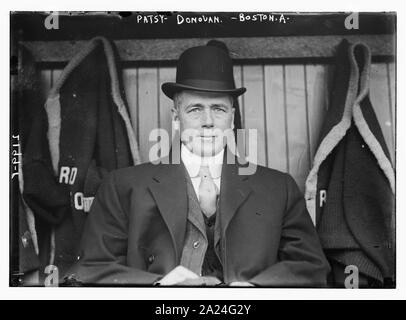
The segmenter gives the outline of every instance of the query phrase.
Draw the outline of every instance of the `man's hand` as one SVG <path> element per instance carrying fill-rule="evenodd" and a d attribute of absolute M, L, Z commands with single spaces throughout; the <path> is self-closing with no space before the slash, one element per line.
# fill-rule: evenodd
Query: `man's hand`
<path fill-rule="evenodd" d="M 254 285 L 248 282 L 238 281 L 234 281 L 236 282 L 232 282 L 228 285 L 230 286 L 241 287 L 253 287 Z"/>
<path fill-rule="evenodd" d="M 221 284 L 221 282 L 218 278 L 210 276 L 203 276 L 205 277 L 200 277 L 196 279 L 189 279 L 179 283 L 176 285 L 183 286 L 212 286 L 210 287 L 216 286 Z"/>
<path fill-rule="evenodd" d="M 220 284 L 222 282 L 218 279 L 210 276 L 206 277 L 200 277 L 196 274 L 188 269 L 182 266 L 178 266 L 169 272 L 166 276 L 156 283 L 157 284 L 163 286 L 171 286 L 175 285 L 184 286 L 215 286 Z"/>
<path fill-rule="evenodd" d="M 156 283 L 162 286 L 170 286 L 179 284 L 183 282 L 187 282 L 187 280 L 195 280 L 199 279 L 199 276 L 193 272 L 186 268 L 182 266 L 178 266 L 175 268 L 166 275 L 159 281 Z"/>
<path fill-rule="evenodd" d="M 215 286 L 221 283 L 221 281 L 214 277 L 200 277 L 196 274 L 190 270 L 184 267 L 179 265 L 162 278 L 157 284 L 163 286 L 172 286 L 176 285 L 185 286 Z M 236 281 L 230 283 L 229 286 L 242 287 L 253 287 L 254 285 L 248 282 Z"/>

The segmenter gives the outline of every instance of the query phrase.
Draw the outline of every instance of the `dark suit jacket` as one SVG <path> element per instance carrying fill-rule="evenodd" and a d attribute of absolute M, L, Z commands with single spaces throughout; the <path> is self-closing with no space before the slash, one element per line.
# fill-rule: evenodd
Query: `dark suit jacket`
<path fill-rule="evenodd" d="M 80 255 L 76 264 L 67 275 L 84 283 L 101 284 L 117 284 L 150 285 L 156 280 L 169 272 L 180 263 L 187 220 L 187 197 L 184 165 L 154 165 L 150 163 L 113 171 L 99 189 L 88 217 L 83 235 Z M 258 166 L 255 175 L 238 175 L 238 165 L 224 164 L 222 172 L 220 202 L 220 243 L 225 282 L 246 281 L 263 286 L 325 286 L 329 266 L 322 251 L 317 234 L 305 206 L 305 202 L 295 182 L 289 175 L 270 169 Z"/>

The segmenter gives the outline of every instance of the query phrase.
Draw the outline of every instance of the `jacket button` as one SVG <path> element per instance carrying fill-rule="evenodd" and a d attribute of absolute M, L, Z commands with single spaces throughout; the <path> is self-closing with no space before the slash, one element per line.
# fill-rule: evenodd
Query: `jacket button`
<path fill-rule="evenodd" d="M 31 235 L 29 231 L 28 231 L 24 232 L 24 233 L 21 238 L 22 243 L 24 248 L 27 248 L 29 244 L 29 241 L 31 237 Z"/>
<path fill-rule="evenodd" d="M 28 244 L 28 239 L 24 236 L 22 236 L 21 240 L 24 248 L 27 248 Z"/>
<path fill-rule="evenodd" d="M 155 259 L 155 257 L 152 253 L 150 256 L 149 254 L 148 261 L 151 265 L 154 261 Z"/>
<path fill-rule="evenodd" d="M 199 241 L 195 241 L 193 244 L 193 248 L 197 249 L 200 245 L 200 242 Z"/>

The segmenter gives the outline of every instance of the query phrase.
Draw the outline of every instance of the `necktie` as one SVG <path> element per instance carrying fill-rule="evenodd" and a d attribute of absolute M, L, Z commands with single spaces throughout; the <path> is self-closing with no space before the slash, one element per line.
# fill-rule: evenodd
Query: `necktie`
<path fill-rule="evenodd" d="M 204 214 L 208 217 L 212 216 L 216 212 L 217 196 L 219 193 L 218 187 L 215 184 L 210 174 L 209 167 L 207 166 L 201 166 L 199 174 L 201 178 L 201 181 L 199 187 L 199 200 L 200 206 Z"/>

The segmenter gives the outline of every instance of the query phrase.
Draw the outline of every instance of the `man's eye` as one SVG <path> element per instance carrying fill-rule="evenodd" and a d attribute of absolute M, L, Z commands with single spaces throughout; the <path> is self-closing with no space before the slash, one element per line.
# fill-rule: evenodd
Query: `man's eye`
<path fill-rule="evenodd" d="M 198 112 L 201 110 L 198 108 L 192 108 L 190 109 L 189 109 L 188 113 L 193 113 Z"/>
<path fill-rule="evenodd" d="M 220 107 L 216 107 L 215 109 L 214 107 L 214 111 L 219 112 L 226 112 L 226 110 L 225 109 Z"/>

